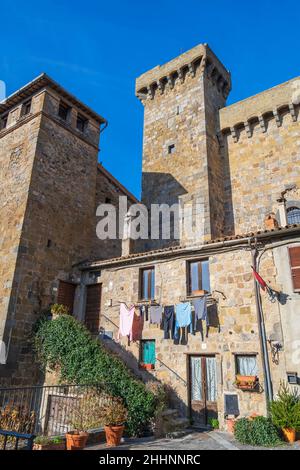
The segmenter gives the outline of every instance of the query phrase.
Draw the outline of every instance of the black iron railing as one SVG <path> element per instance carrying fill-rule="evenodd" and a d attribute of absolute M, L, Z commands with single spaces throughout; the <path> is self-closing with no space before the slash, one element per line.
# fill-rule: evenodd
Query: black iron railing
<path fill-rule="evenodd" d="M 0 430 L 0 446 L 1 450 L 8 450 L 6 449 L 15 450 L 32 450 L 33 446 L 33 442 L 35 437 L 33 434 L 26 434 L 9 431 Z"/>
<path fill-rule="evenodd" d="M 94 391 L 104 397 L 107 388 L 101 384 L 95 385 L 68 385 L 38 386 L 10 388 L 0 388 L 0 430 L 18 433 L 49 436 L 62 435 L 73 427 L 71 423 L 74 416 L 74 404 L 81 400 L 87 392 Z M 5 436 L 0 436 L 2 442 Z"/>

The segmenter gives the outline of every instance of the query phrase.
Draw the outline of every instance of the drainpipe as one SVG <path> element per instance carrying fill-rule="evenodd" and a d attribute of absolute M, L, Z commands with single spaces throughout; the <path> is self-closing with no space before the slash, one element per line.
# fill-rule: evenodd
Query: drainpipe
<path fill-rule="evenodd" d="M 267 409 L 268 411 L 268 403 L 273 400 L 273 390 L 271 376 L 269 358 L 268 354 L 266 333 L 261 300 L 260 290 L 258 283 L 254 278 L 255 299 L 256 303 L 257 318 L 259 334 L 260 346 L 261 350 L 263 367 L 264 377 L 264 386 L 266 395 Z M 256 247 L 256 238 L 255 241 L 255 248 L 251 247 L 251 241 L 248 242 L 251 248 L 252 260 L 253 269 L 257 270 L 257 261 L 258 251 Z"/>

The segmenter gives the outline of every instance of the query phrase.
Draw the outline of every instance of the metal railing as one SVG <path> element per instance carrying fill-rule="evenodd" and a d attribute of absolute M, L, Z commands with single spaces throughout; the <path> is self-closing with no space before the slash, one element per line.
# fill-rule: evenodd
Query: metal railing
<path fill-rule="evenodd" d="M 9 388 L 0 388 L 0 430 L 26 434 L 43 435 L 47 436 L 62 435 L 71 429 L 71 423 L 74 416 L 75 409 L 74 405 L 89 391 L 96 391 L 100 396 L 100 404 L 102 395 L 103 399 L 107 389 L 104 385 L 99 384 L 95 385 L 64 385 L 42 386 L 36 386 Z"/>
<path fill-rule="evenodd" d="M 0 442 L 1 450 L 20 450 L 18 449 L 27 450 L 32 450 L 33 448 L 34 434 L 27 434 L 19 433 L 11 431 L 6 431 L 0 430 Z M 19 445 L 21 440 L 21 446 Z"/>

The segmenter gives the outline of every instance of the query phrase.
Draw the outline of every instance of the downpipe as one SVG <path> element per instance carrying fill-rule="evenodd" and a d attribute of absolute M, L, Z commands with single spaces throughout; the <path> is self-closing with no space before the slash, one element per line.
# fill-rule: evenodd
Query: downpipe
<path fill-rule="evenodd" d="M 270 367 L 267 344 L 266 332 L 263 314 L 262 307 L 261 297 L 259 287 L 257 282 L 254 278 L 255 301 L 256 303 L 257 318 L 259 335 L 260 347 L 262 356 L 262 360 L 264 376 L 264 386 L 266 395 L 267 409 L 268 413 L 268 403 L 273 400 L 273 390 Z M 251 247 L 252 263 L 253 267 L 257 272 L 257 263 L 258 251 L 255 245 L 254 249 L 251 245 L 251 242 L 248 243 Z"/>

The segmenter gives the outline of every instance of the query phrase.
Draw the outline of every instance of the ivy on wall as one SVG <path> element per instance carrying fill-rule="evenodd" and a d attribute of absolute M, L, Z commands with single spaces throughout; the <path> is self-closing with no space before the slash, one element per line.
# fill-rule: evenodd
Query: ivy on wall
<path fill-rule="evenodd" d="M 42 365 L 52 371 L 60 370 L 60 381 L 69 383 L 82 384 L 104 384 L 108 393 L 122 398 L 128 410 L 128 416 L 126 428 L 129 435 L 140 435 L 155 413 L 156 401 L 154 394 L 147 390 L 144 383 L 136 378 L 119 358 L 104 348 L 97 340 L 92 338 L 85 326 L 69 315 L 62 315 L 55 319 L 43 318 L 38 322 L 35 334 L 35 348 Z"/>

